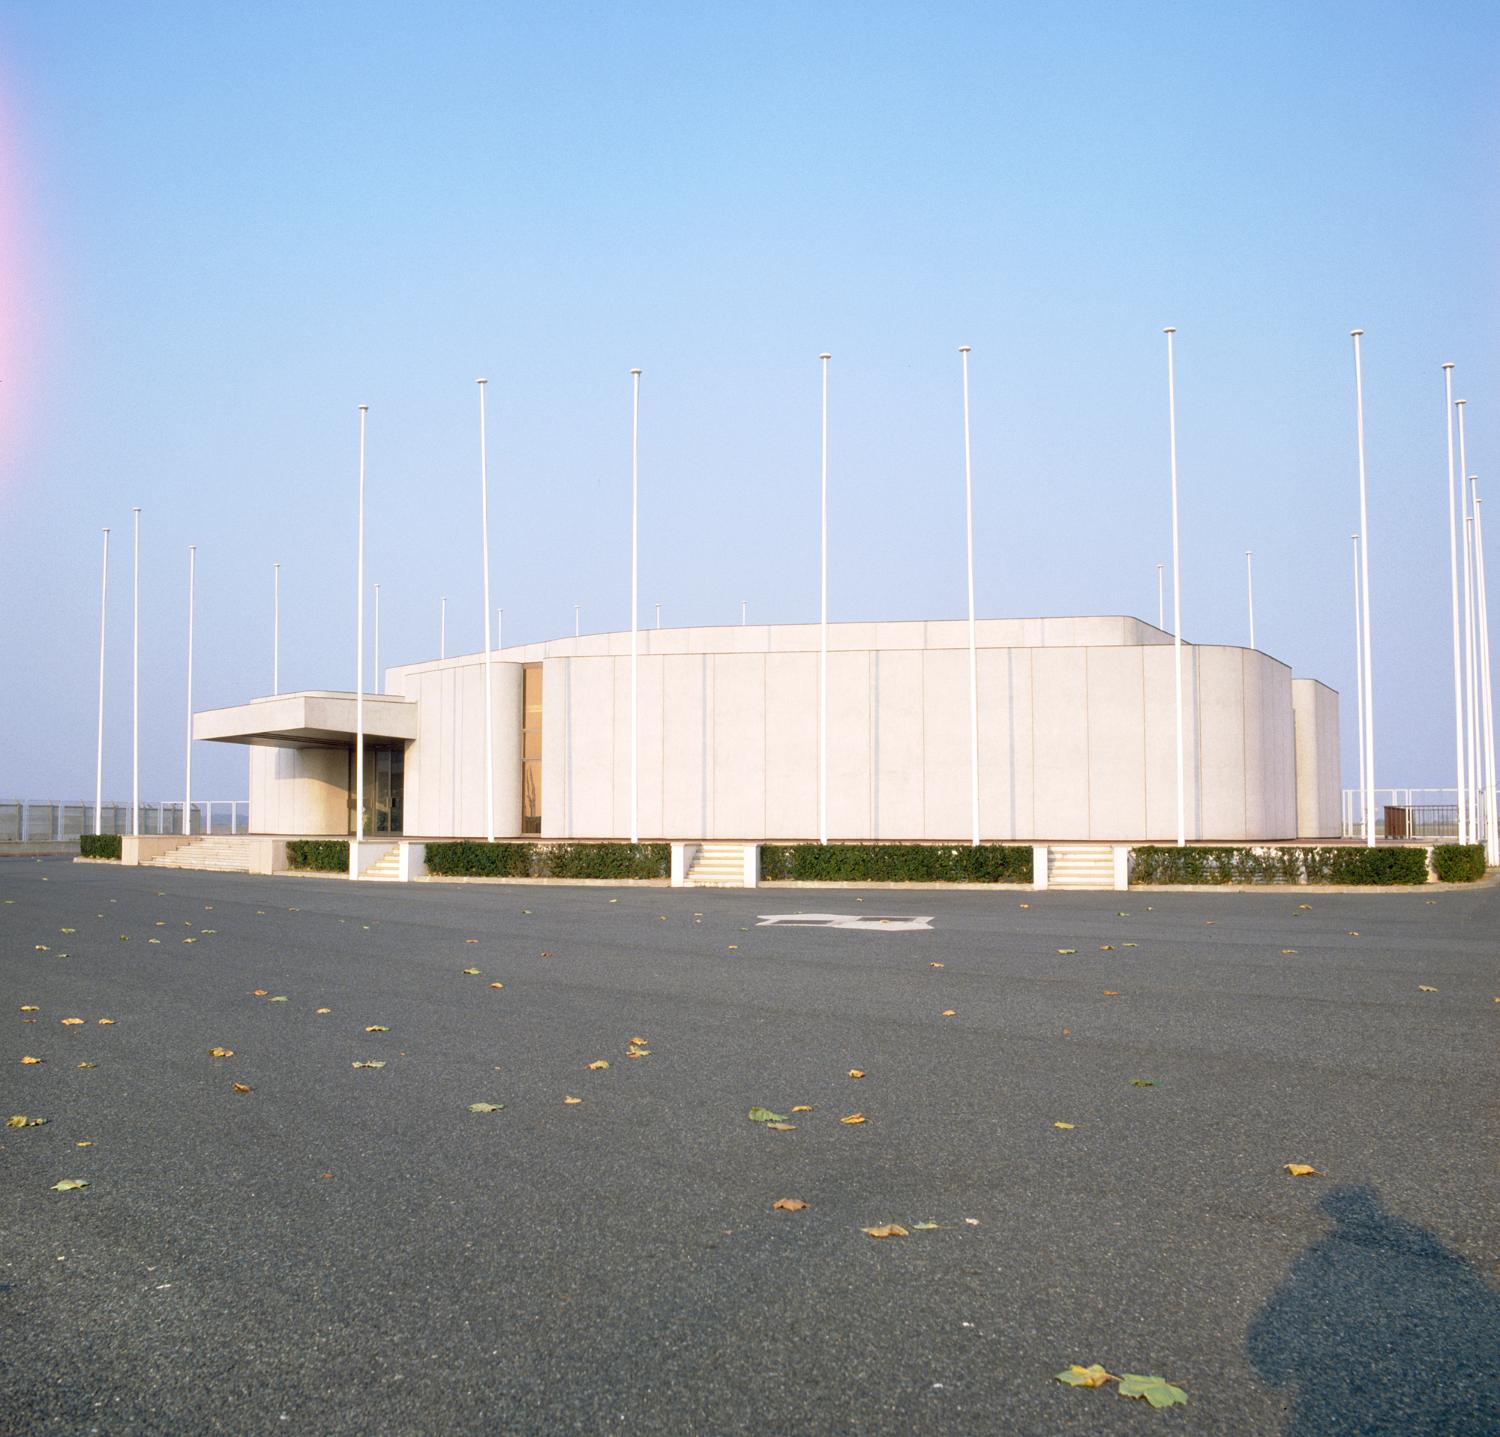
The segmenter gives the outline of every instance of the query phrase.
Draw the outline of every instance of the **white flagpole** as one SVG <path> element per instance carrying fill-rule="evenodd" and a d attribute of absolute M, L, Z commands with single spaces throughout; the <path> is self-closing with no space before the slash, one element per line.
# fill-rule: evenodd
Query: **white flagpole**
<path fill-rule="evenodd" d="M 192 818 L 191 793 L 192 768 L 193 680 L 193 633 L 194 627 L 196 547 L 189 545 L 189 564 L 186 686 L 187 690 L 185 760 L 185 780 L 183 818 L 181 831 L 184 836 L 191 836 Z"/>
<path fill-rule="evenodd" d="M 977 653 L 974 582 L 971 443 L 968 357 L 971 351 L 971 346 L 961 346 L 959 351 L 962 357 L 967 557 L 969 667 L 970 752 L 971 768 L 971 844 L 977 847 L 980 842 L 980 815 L 978 753 L 977 675 Z"/>
<path fill-rule="evenodd" d="M 828 392 L 830 352 L 820 353 L 822 387 L 820 469 L 820 653 L 819 688 L 819 793 L 818 803 L 819 843 L 825 845 L 828 841 L 827 783 L 828 715 Z"/>
<path fill-rule="evenodd" d="M 496 608 L 496 624 L 495 647 L 497 651 L 503 650 L 504 646 L 503 639 L 503 608 Z"/>
<path fill-rule="evenodd" d="M 1249 646 L 1253 651 L 1256 647 L 1253 576 L 1253 551 L 1246 551 L 1247 595 L 1249 623 Z"/>
<path fill-rule="evenodd" d="M 273 695 L 279 695 L 279 583 L 280 563 L 276 561 L 273 565 Z"/>
<path fill-rule="evenodd" d="M 1452 376 L 1454 364 L 1444 363 L 1447 466 L 1448 532 L 1450 556 L 1450 589 L 1455 709 L 1455 734 L 1457 777 L 1457 816 L 1458 840 L 1462 845 L 1470 842 L 1470 814 L 1466 800 L 1463 680 L 1459 611 L 1457 520 L 1455 493 Z"/>
<path fill-rule="evenodd" d="M 440 659 L 446 659 L 446 596 L 440 598 Z"/>
<path fill-rule="evenodd" d="M 1473 498 L 1475 559 L 1476 563 L 1478 622 L 1483 692 L 1484 730 L 1487 778 L 1486 793 L 1486 861 L 1488 866 L 1500 865 L 1500 824 L 1497 820 L 1494 717 L 1487 616 L 1487 603 L 1481 515 L 1482 501 L 1475 492 Z M 1471 485 L 1477 484 L 1476 476 L 1470 476 Z"/>
<path fill-rule="evenodd" d="M 661 627 L 661 610 L 662 606 L 660 602 L 655 603 L 655 627 L 659 630 Z"/>
<path fill-rule="evenodd" d="M 1357 791 L 1360 806 L 1361 824 L 1365 821 L 1366 812 L 1364 802 L 1365 768 L 1364 689 L 1363 672 L 1362 627 L 1359 578 L 1360 568 L 1360 537 L 1357 533 L 1351 536 L 1353 547 L 1353 598 L 1354 604 L 1358 753 L 1359 766 Z"/>
<path fill-rule="evenodd" d="M 1165 626 L 1164 617 L 1164 563 L 1156 563 L 1156 568 L 1158 595 L 1158 628 L 1164 630 Z"/>
<path fill-rule="evenodd" d="M 581 608 L 580 604 L 574 603 L 575 621 L 575 638 L 579 637 L 581 633 Z"/>
<path fill-rule="evenodd" d="M 638 609 L 638 454 L 639 400 L 641 369 L 631 369 L 632 380 L 631 520 L 631 751 L 630 774 L 630 840 L 632 844 L 639 844 L 638 801 L 639 764 L 638 731 L 639 706 L 638 693 L 639 628 Z"/>
<path fill-rule="evenodd" d="M 1369 530 L 1367 514 L 1366 475 L 1360 341 L 1363 331 L 1356 330 L 1350 332 L 1354 343 L 1357 443 L 1360 501 L 1361 565 L 1361 601 L 1363 620 L 1362 641 L 1365 691 L 1364 695 L 1366 843 L 1373 848 L 1376 841 L 1374 770 L 1373 681 L 1370 595 L 1369 586 Z"/>
<path fill-rule="evenodd" d="M 359 408 L 359 465 L 358 472 L 356 662 L 356 730 L 354 816 L 354 833 L 350 845 L 350 879 L 358 878 L 359 844 L 364 834 L 364 681 L 363 656 L 364 634 L 364 544 L 366 419 L 368 406 L 361 404 Z"/>
<path fill-rule="evenodd" d="M 373 622 L 373 639 L 372 692 L 378 694 L 384 690 L 381 680 L 380 649 L 380 584 L 373 584 L 374 609 Z"/>
<path fill-rule="evenodd" d="M 479 392 L 481 491 L 481 540 L 483 571 L 484 637 L 485 792 L 486 833 L 488 842 L 495 842 L 492 664 L 489 544 L 487 468 L 487 445 L 485 419 L 485 399 L 487 380 L 479 377 L 476 381 Z"/>
<path fill-rule="evenodd" d="M 107 607 L 109 542 L 110 530 L 106 526 L 103 531 L 103 563 L 101 588 L 99 656 L 98 711 L 96 746 L 96 763 L 95 820 L 94 831 L 96 835 L 102 834 L 102 772 L 105 684 L 105 642 Z"/>
<path fill-rule="evenodd" d="M 1167 337 L 1168 383 L 1169 395 L 1169 439 L 1172 523 L 1172 563 L 1174 575 L 1174 646 L 1177 846 L 1185 846 L 1186 836 L 1185 793 L 1185 759 L 1181 605 L 1180 600 L 1180 560 L 1178 498 L 1178 471 L 1175 409 L 1174 326 L 1163 330 Z"/>
<path fill-rule="evenodd" d="M 742 599 L 741 604 L 741 626 L 747 625 L 747 600 Z"/>
<path fill-rule="evenodd" d="M 134 534 L 133 586 L 133 629 L 132 650 L 133 672 L 132 697 L 132 835 L 138 837 L 140 832 L 139 737 L 139 581 L 140 577 L 139 544 L 141 508 L 135 506 L 133 510 Z"/>
<path fill-rule="evenodd" d="M 1484 825 L 1478 803 L 1478 756 L 1474 618 L 1471 510 L 1469 502 L 1469 486 L 1464 482 L 1467 472 L 1465 422 L 1466 400 L 1460 399 L 1454 403 L 1458 418 L 1460 511 L 1463 564 L 1464 652 L 1464 704 L 1467 756 L 1464 779 L 1470 823 L 1470 842 L 1477 841 Z"/>

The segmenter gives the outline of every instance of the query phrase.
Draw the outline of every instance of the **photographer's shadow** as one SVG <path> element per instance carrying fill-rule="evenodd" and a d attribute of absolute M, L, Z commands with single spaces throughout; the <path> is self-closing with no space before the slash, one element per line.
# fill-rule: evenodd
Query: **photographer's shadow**
<path fill-rule="evenodd" d="M 1300 1255 L 1249 1331 L 1246 1351 L 1256 1373 L 1271 1386 L 1297 1388 L 1286 1437 L 1496 1437 L 1500 1432 L 1500 1299 L 1470 1263 L 1449 1250 L 1425 1229 L 1387 1213 L 1371 1187 L 1345 1187 L 1330 1192 L 1319 1205 L 1336 1222 L 1332 1231 Z"/>

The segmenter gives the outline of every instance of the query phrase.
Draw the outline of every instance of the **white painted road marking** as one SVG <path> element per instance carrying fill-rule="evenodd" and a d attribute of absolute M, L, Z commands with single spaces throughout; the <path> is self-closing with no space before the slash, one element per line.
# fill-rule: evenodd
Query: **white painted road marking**
<path fill-rule="evenodd" d="M 862 914 L 793 913 L 795 914 L 761 915 L 757 926 L 790 926 L 834 928 L 849 930 L 890 932 L 911 931 L 931 931 L 932 916 L 886 916 Z"/>

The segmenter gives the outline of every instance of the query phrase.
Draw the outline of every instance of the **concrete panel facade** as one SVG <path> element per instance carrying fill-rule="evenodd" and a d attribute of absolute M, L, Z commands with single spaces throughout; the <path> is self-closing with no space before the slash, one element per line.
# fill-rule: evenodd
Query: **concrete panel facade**
<path fill-rule="evenodd" d="M 1296 678 L 1291 681 L 1291 699 L 1295 730 L 1295 790 L 1297 833 L 1298 838 L 1333 838 L 1341 833 L 1340 755 L 1337 693 L 1314 679 Z"/>
<path fill-rule="evenodd" d="M 348 750 L 340 748 L 304 748 L 252 746 L 249 751 L 249 832 L 258 834 L 345 835 L 349 830 Z"/>

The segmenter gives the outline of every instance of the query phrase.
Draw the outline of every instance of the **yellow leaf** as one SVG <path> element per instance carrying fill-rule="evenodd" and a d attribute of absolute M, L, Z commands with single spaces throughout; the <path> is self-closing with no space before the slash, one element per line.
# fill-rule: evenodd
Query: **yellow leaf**
<path fill-rule="evenodd" d="M 795 1130 L 795 1125 L 789 1123 L 777 1121 L 765 1123 L 765 1127 L 769 1130 L 780 1132 L 786 1132 Z"/>
<path fill-rule="evenodd" d="M 1310 1165 L 1302 1163 L 1288 1163 L 1283 1165 L 1285 1171 L 1294 1177 L 1298 1177 L 1323 1174 Z"/>
<path fill-rule="evenodd" d="M 365 1028 L 366 1033 L 379 1033 L 388 1032 L 389 1028 L 383 1025 L 370 1025 Z"/>
<path fill-rule="evenodd" d="M 1298 905 L 1299 910 L 1311 910 L 1311 905 L 1306 903 L 1302 903 Z"/>
<path fill-rule="evenodd" d="M 805 1201 L 794 1198 L 781 1198 L 772 1203 L 772 1209 L 777 1211 L 796 1212 L 804 1210 L 809 1206 Z"/>
<path fill-rule="evenodd" d="M 1100 946 L 1099 951 L 1113 951 L 1113 945 L 1105 944 Z"/>
<path fill-rule="evenodd" d="M 1434 993 L 1440 991 L 1435 987 L 1424 985 L 1419 985 L 1418 991 L 1426 993 Z"/>
<path fill-rule="evenodd" d="M 1120 996 L 1117 990 L 1103 990 L 1103 996 Z"/>
<path fill-rule="evenodd" d="M 730 951 L 736 950 L 738 946 L 737 944 L 731 944 L 727 946 Z"/>
<path fill-rule="evenodd" d="M 24 1056 L 20 1059 L 21 1065 L 34 1065 L 42 1063 L 44 1060 L 41 1058 L 33 1056 Z"/>
<path fill-rule="evenodd" d="M 862 1231 L 871 1238 L 880 1239 L 895 1237 L 905 1237 L 910 1236 L 906 1228 L 894 1223 L 881 1226 L 863 1228 Z"/>
<path fill-rule="evenodd" d="M 26 1005 L 21 1005 L 18 1011 L 25 1012 L 35 1012 L 39 1011 L 39 1005 L 28 1004 Z"/>
<path fill-rule="evenodd" d="M 1283 956 L 1296 956 L 1297 950 L 1288 948 L 1281 950 Z"/>
<path fill-rule="evenodd" d="M 480 975 L 481 971 L 477 968 L 473 967 L 469 967 L 462 970 L 465 975 Z"/>
<path fill-rule="evenodd" d="M 567 1105 L 577 1105 L 582 1103 L 584 1099 L 570 1095 L 566 1095 L 563 1102 Z"/>
<path fill-rule="evenodd" d="M 1066 1122 L 1056 1120 L 1053 1124 L 1054 1128 L 1065 1130 L 1074 1130 L 1076 1125 Z"/>
<path fill-rule="evenodd" d="M 225 1058 L 233 1056 L 233 1050 L 225 1047 L 213 1047 L 208 1050 L 210 1056 L 217 1058 Z"/>
<path fill-rule="evenodd" d="M 627 1058 L 632 1059 L 636 1059 L 649 1056 L 651 1050 L 647 1049 L 631 1048 L 626 1053 Z"/>
<path fill-rule="evenodd" d="M 635 1047 L 644 1048 L 648 1047 L 648 1040 L 642 1037 L 636 1036 L 628 1039 L 628 1044 Z"/>
<path fill-rule="evenodd" d="M 70 1017 L 59 1020 L 62 1025 L 81 1025 L 86 1021 L 78 1017 Z"/>
<path fill-rule="evenodd" d="M 795 1105 L 789 1110 L 793 1113 L 810 1112 L 814 1110 L 812 1105 Z"/>
<path fill-rule="evenodd" d="M 25 1128 L 28 1124 L 28 1117 L 25 1115 L 13 1115 L 7 1119 L 6 1128 Z"/>
<path fill-rule="evenodd" d="M 941 962 L 934 961 L 929 963 L 929 968 L 940 969 L 946 966 Z"/>
<path fill-rule="evenodd" d="M 232 1083 L 232 1091 L 243 1094 L 253 1091 L 250 1085 L 238 1082 Z"/>
<path fill-rule="evenodd" d="M 496 981 L 489 984 L 490 989 L 502 989 L 504 985 L 500 982 Z"/>
<path fill-rule="evenodd" d="M 80 1148 L 89 1147 L 94 1145 L 93 1140 L 80 1140 L 75 1143 L 75 1146 Z"/>
<path fill-rule="evenodd" d="M 78 1066 L 81 1069 L 92 1069 L 97 1068 L 98 1065 L 93 1062 L 85 1061 L 79 1063 Z"/>
<path fill-rule="evenodd" d="M 865 1075 L 864 1071 L 856 1068 L 848 1070 L 848 1077 L 852 1079 L 862 1079 Z"/>
<path fill-rule="evenodd" d="M 98 1025 L 107 1026 L 111 1026 L 116 1024 L 116 1020 L 106 1017 L 104 1017 L 97 1020 Z"/>
<path fill-rule="evenodd" d="M 1114 1376 L 1097 1363 L 1086 1367 L 1073 1363 L 1066 1373 L 1059 1374 L 1056 1380 L 1064 1382 L 1069 1385 L 1091 1388 L 1097 1388 L 1112 1380 L 1117 1380 Z"/>
<path fill-rule="evenodd" d="M 949 1009 L 942 1012 L 941 1016 L 945 1018 L 956 1016 L 956 1010 Z"/>
<path fill-rule="evenodd" d="M 591 1062 L 587 1064 L 588 1069 L 592 1071 L 597 1071 L 609 1068 L 610 1065 L 608 1060 L 600 1059 Z"/>
<path fill-rule="evenodd" d="M 326 1007 L 322 1007 L 315 1010 L 316 1015 L 326 1015 L 330 1014 L 332 1010 Z"/>
<path fill-rule="evenodd" d="M 844 1116 L 839 1120 L 842 1125 L 856 1125 L 865 1123 L 867 1121 L 865 1117 L 862 1113 L 857 1112 L 852 1114 Z"/>

